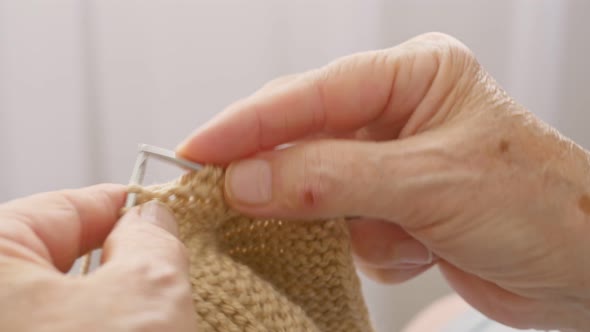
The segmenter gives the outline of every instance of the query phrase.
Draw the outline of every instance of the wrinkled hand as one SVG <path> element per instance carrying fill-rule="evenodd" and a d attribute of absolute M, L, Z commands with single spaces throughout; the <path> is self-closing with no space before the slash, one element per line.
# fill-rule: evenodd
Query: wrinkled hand
<path fill-rule="evenodd" d="M 293 218 L 318 218 L 358 216 L 351 224 L 353 246 L 361 268 L 376 279 L 387 282 L 398 282 L 413 277 L 437 263 L 451 284 L 468 302 L 493 319 L 518 328 L 556 328 L 589 331 L 590 327 L 590 177 L 589 156 L 585 151 L 560 135 L 512 100 L 485 71 L 466 47 L 451 37 L 439 34 L 427 34 L 390 49 L 358 54 L 340 59 L 323 68 L 273 81 L 252 96 L 232 105 L 216 119 L 190 136 L 178 149 L 179 153 L 196 161 L 229 165 L 226 186 L 227 197 L 236 209 L 251 215 Z"/>
<path fill-rule="evenodd" d="M 195 331 L 195 320 L 188 277 L 188 265 L 184 247 L 174 235 L 177 231 L 173 215 L 157 203 L 148 203 L 140 208 L 133 208 L 116 224 L 125 195 L 124 186 L 102 185 L 83 189 L 42 194 L 0 205 L 0 331 L 67 332 L 72 331 Z M 65 274 L 77 258 L 90 250 L 101 246 L 104 242 L 102 267 L 83 277 Z"/>

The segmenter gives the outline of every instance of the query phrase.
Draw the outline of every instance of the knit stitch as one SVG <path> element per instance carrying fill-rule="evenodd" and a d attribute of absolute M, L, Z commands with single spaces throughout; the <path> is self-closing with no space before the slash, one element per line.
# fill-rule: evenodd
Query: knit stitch
<path fill-rule="evenodd" d="M 348 229 L 344 220 L 304 221 L 287 221 L 271 219 L 252 219 L 232 210 L 225 202 L 223 192 L 224 173 L 222 169 L 209 166 L 200 171 L 188 173 L 172 183 L 147 187 L 131 186 L 128 191 L 137 193 L 137 204 L 156 199 L 167 205 L 174 213 L 178 221 L 180 238 L 188 249 L 190 260 L 190 274 L 194 304 L 198 319 L 199 332 L 225 331 L 273 332 L 277 331 L 294 332 L 367 332 L 372 331 L 357 275 L 352 262 Z"/>

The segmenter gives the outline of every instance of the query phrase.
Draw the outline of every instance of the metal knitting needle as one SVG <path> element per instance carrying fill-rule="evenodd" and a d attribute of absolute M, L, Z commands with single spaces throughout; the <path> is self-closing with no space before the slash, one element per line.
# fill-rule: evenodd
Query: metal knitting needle
<path fill-rule="evenodd" d="M 129 183 L 131 185 L 141 185 L 144 178 L 147 161 L 147 154 L 140 149 L 132 173 Z M 125 204 L 125 208 L 129 208 L 133 207 L 136 203 L 137 193 L 128 193 Z"/>
<path fill-rule="evenodd" d="M 131 185 L 141 185 L 143 182 L 149 157 L 153 157 L 160 160 L 174 164 L 181 167 L 187 168 L 191 170 L 198 170 L 202 169 L 202 165 L 184 159 L 176 156 L 175 152 L 165 149 L 145 144 L 139 144 L 138 153 L 129 183 Z M 85 275 L 89 272 L 93 251 L 83 258 L 81 269 L 81 274 Z M 136 205 L 137 197 L 137 193 L 128 193 L 125 204 L 125 208 L 130 208 Z"/>
<path fill-rule="evenodd" d="M 141 152 L 143 152 L 149 155 L 157 158 L 167 162 L 170 162 L 179 166 L 187 168 L 193 170 L 199 170 L 203 167 L 201 164 L 187 160 L 177 156 L 175 152 L 173 151 L 145 144 L 141 144 L 139 148 Z"/>
<path fill-rule="evenodd" d="M 184 159 L 176 156 L 175 152 L 165 149 L 145 144 L 141 144 L 139 147 L 139 151 L 130 181 L 130 185 L 141 185 L 143 181 L 147 164 L 148 157 L 153 157 L 163 161 L 172 163 L 178 166 L 187 168 L 193 170 L 198 170 L 202 168 L 202 165 Z M 137 194 L 133 193 L 129 193 L 126 202 L 125 207 L 128 208 L 133 207 L 136 203 Z"/>

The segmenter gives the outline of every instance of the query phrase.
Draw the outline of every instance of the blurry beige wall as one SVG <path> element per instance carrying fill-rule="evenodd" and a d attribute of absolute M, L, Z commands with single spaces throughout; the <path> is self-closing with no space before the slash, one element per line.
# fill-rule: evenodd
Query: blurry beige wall
<path fill-rule="evenodd" d="M 100 182 L 126 182 L 134 159 L 137 143 L 148 143 L 173 148 L 179 140 L 231 102 L 247 95 L 274 77 L 319 66 L 337 57 L 358 51 L 392 46 L 420 33 L 438 31 L 455 35 L 473 49 L 481 61 L 509 92 L 541 117 L 584 145 L 590 147 L 589 112 L 590 48 L 587 36 L 590 26 L 584 16 L 590 9 L 587 1 L 513 0 L 483 1 L 429 1 L 343 0 L 324 1 L 156 0 L 151 1 L 113 0 L 38 0 L 0 0 L 0 201 L 40 191 L 79 186 Z M 423 306 L 449 291 L 436 270 L 402 286 L 381 286 L 363 280 L 370 309 L 379 331 L 399 331 L 402 325 Z"/>

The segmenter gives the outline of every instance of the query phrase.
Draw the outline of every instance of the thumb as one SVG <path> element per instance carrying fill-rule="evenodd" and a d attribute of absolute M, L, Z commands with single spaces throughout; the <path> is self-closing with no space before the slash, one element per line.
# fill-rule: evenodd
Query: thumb
<path fill-rule="evenodd" d="M 156 201 L 151 201 L 140 206 L 132 208 L 123 216 L 105 242 L 102 258 L 104 264 L 115 263 L 121 263 L 127 265 L 135 263 L 147 263 L 165 266 L 170 266 L 180 272 L 188 273 L 188 258 L 185 247 L 178 238 L 178 230 L 175 218 L 165 205 Z"/>
<path fill-rule="evenodd" d="M 225 187 L 227 199 L 233 207 L 245 213 L 265 217 L 298 218 L 324 218 L 360 216 L 399 221 L 412 215 L 441 188 L 441 181 L 425 181 L 437 165 L 436 156 L 440 154 L 430 152 L 439 140 L 428 140 L 415 136 L 400 141 L 376 142 L 345 140 L 320 140 L 303 143 L 285 149 L 261 153 L 250 159 L 242 160 L 231 164 L 227 171 Z"/>

